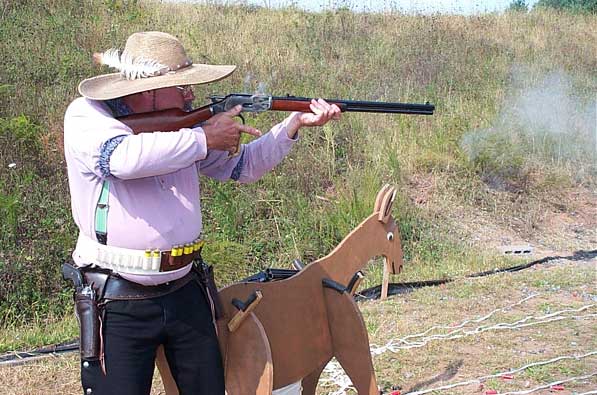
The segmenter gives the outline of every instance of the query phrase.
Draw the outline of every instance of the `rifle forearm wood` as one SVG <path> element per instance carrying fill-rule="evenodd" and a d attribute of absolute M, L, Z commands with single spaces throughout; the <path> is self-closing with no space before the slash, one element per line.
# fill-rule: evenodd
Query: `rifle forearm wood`
<path fill-rule="evenodd" d="M 271 110 L 277 111 L 306 112 L 311 112 L 310 107 L 310 102 L 303 101 L 277 100 L 273 100 L 272 103 Z"/>

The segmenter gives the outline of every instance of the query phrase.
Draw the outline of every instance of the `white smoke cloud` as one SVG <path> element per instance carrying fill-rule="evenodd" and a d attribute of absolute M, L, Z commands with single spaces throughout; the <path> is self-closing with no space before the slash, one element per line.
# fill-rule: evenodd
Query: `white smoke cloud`
<path fill-rule="evenodd" d="M 505 100 L 501 110 L 490 128 L 470 132 L 464 135 L 461 141 L 461 146 L 471 161 L 478 162 L 491 163 L 491 174 L 484 174 L 495 187 L 503 186 L 502 180 L 524 169 L 539 168 L 563 171 L 569 174 L 574 182 L 584 182 L 597 177 L 597 97 L 595 92 L 587 93 L 573 85 L 573 81 L 563 70 L 534 77 L 528 68 L 516 66 L 511 75 L 512 85 L 510 89 L 513 93 Z"/>

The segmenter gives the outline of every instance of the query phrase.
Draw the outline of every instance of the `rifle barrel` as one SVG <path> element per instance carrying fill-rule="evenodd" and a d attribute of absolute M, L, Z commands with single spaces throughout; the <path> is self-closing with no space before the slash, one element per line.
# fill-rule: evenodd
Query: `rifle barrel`
<path fill-rule="evenodd" d="M 342 112 L 363 112 L 386 113 L 414 114 L 425 115 L 433 115 L 435 108 L 434 104 L 426 103 L 424 104 L 416 103 L 385 102 L 367 101 L 341 100 L 337 99 L 324 99 L 329 103 L 333 103 L 339 106 Z M 281 102 L 286 102 L 287 106 L 291 106 L 291 102 L 309 102 L 313 99 L 309 98 L 290 96 L 284 97 L 273 97 L 272 100 L 281 104 Z"/>

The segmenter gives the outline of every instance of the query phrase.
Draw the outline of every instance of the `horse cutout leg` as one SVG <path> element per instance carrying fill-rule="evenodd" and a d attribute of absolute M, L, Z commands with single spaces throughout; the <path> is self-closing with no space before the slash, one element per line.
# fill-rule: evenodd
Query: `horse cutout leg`
<path fill-rule="evenodd" d="M 226 390 L 228 395 L 241 395 L 245 394 L 258 395 L 271 395 L 273 384 L 273 369 L 270 346 L 262 325 L 253 313 L 249 313 L 240 326 L 232 333 L 228 331 L 227 320 L 218 321 L 218 328 L 220 347 L 224 361 Z M 164 349 L 160 345 L 156 358 L 156 364 L 162 378 L 166 395 L 179 395 L 178 389 L 166 359 Z"/>
<path fill-rule="evenodd" d="M 320 376 L 324 369 L 327 364 L 328 364 L 329 360 L 324 363 L 318 367 L 311 373 L 302 380 L 302 395 L 316 395 L 316 390 Z"/>
<path fill-rule="evenodd" d="M 352 296 L 348 293 L 340 293 L 327 287 L 324 291 L 324 296 L 328 310 L 328 320 L 333 346 L 333 353 L 336 358 L 351 380 L 359 395 L 378 395 L 379 393 L 374 373 L 370 352 L 367 330 L 359 310 Z"/>
<path fill-rule="evenodd" d="M 263 327 L 252 312 L 233 333 L 228 333 L 227 349 L 225 356 L 226 390 L 229 395 L 253 394 L 258 395 L 271 395 L 273 384 L 273 367 L 270 347 Z"/>

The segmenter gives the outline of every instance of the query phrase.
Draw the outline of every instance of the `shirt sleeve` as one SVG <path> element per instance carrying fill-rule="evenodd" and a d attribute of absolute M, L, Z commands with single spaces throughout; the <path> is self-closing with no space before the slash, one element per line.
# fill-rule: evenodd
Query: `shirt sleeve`
<path fill-rule="evenodd" d="M 161 132 L 133 134 L 130 128 L 113 117 L 107 108 L 100 102 L 79 97 L 70 105 L 65 115 L 64 139 L 65 145 L 65 154 L 77 161 L 82 169 L 104 178 L 107 173 L 118 178 L 125 179 L 139 178 L 170 173 L 189 166 L 195 162 L 205 158 L 207 151 L 205 136 L 201 128 L 183 129 L 177 132 Z M 106 143 L 117 141 L 116 146 L 109 150 L 109 157 L 106 158 Z M 114 139 L 120 136 L 124 138 Z"/>
<path fill-rule="evenodd" d="M 231 179 L 243 183 L 249 183 L 257 180 L 274 167 L 287 155 L 298 138 L 292 139 L 287 136 L 287 125 L 285 121 L 274 126 L 269 132 L 247 144 L 243 144 L 239 155 L 230 158 L 227 151 L 210 150 L 205 159 L 196 163 L 200 174 L 223 181 Z"/>

